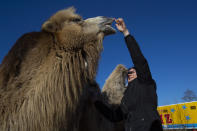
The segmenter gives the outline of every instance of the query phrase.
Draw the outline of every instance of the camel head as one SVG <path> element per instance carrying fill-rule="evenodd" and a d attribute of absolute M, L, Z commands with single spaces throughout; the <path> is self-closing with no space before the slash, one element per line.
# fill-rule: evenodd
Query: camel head
<path fill-rule="evenodd" d="M 81 16 L 75 13 L 75 9 L 71 6 L 70 8 L 62 10 L 59 11 L 49 18 L 42 26 L 42 30 L 46 32 L 50 32 L 50 33 L 54 34 L 57 40 L 64 48 L 75 47 L 79 48 L 83 47 L 83 45 L 88 43 L 91 41 L 95 41 L 102 40 L 105 36 L 110 35 L 116 33 L 116 31 L 111 25 L 114 20 L 114 18 L 112 18 L 101 16 L 90 18 L 84 20 Z"/>

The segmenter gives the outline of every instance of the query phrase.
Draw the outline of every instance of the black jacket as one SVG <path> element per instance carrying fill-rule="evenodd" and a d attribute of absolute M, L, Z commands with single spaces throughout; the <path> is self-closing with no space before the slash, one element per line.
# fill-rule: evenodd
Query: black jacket
<path fill-rule="evenodd" d="M 152 78 L 150 70 L 147 61 L 144 57 L 135 39 L 130 35 L 129 35 L 125 37 L 125 39 L 126 43 L 136 70 L 137 76 L 138 77 L 128 84 L 128 86 L 125 92 L 121 102 L 120 107 L 113 109 L 108 108 L 107 106 L 100 101 L 96 101 L 95 104 L 96 108 L 108 119 L 113 122 L 117 122 L 123 120 L 125 120 L 125 130 L 128 131 L 160 131 L 163 129 L 162 128 L 159 115 L 157 111 L 157 103 L 156 84 L 154 80 Z"/>

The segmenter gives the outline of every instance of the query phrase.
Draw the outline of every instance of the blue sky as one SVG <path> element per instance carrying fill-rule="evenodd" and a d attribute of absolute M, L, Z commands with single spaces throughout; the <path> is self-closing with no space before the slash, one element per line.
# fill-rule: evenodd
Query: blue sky
<path fill-rule="evenodd" d="M 55 1 L 53 0 L 7 0 L 0 2 L 0 14 L 1 18 L 0 23 L 0 62 L 19 37 L 25 33 L 35 31 L 40 31 L 41 24 L 57 11 L 66 8 L 70 6 L 74 6 L 79 14 L 85 19 L 91 17 L 99 16 L 120 17 L 124 18 L 127 26 L 131 33 L 136 39 L 149 63 L 152 74 L 157 83 L 157 91 L 159 99 L 159 105 L 174 104 L 172 103 L 182 102 L 181 98 L 185 90 L 190 89 L 197 93 L 197 68 L 197 51 L 196 53 L 197 46 L 197 0 L 123 0 L 119 1 L 111 0 L 100 0 L 96 1 L 90 0 L 59 0 Z M 106 37 L 103 43 L 104 47 L 100 61 L 97 78 L 98 83 L 102 87 L 108 76 L 116 66 L 118 64 L 124 64 L 127 68 L 133 65 L 124 41 L 123 35 L 118 32 L 115 35 Z"/>

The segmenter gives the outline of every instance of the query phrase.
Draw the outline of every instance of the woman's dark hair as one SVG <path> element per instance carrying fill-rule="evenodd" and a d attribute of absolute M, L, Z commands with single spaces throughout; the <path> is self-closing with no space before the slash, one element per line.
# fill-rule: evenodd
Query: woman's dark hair
<path fill-rule="evenodd" d="M 135 69 L 136 71 L 136 67 L 131 67 L 127 69 L 129 70 L 128 71 L 131 69 Z"/>
<path fill-rule="evenodd" d="M 131 74 L 134 73 L 129 71 L 131 69 L 135 69 L 136 71 L 136 68 L 135 67 L 131 67 L 128 69 L 128 74 Z"/>

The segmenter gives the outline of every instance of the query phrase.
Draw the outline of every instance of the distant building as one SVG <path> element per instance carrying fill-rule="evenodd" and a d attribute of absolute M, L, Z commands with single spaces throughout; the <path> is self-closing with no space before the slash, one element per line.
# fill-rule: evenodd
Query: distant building
<path fill-rule="evenodd" d="M 162 122 L 163 128 L 166 129 L 197 129 L 197 101 L 193 101 L 191 102 L 182 103 L 176 104 L 163 106 L 159 106 L 158 109 L 158 111 L 160 115 Z"/>

